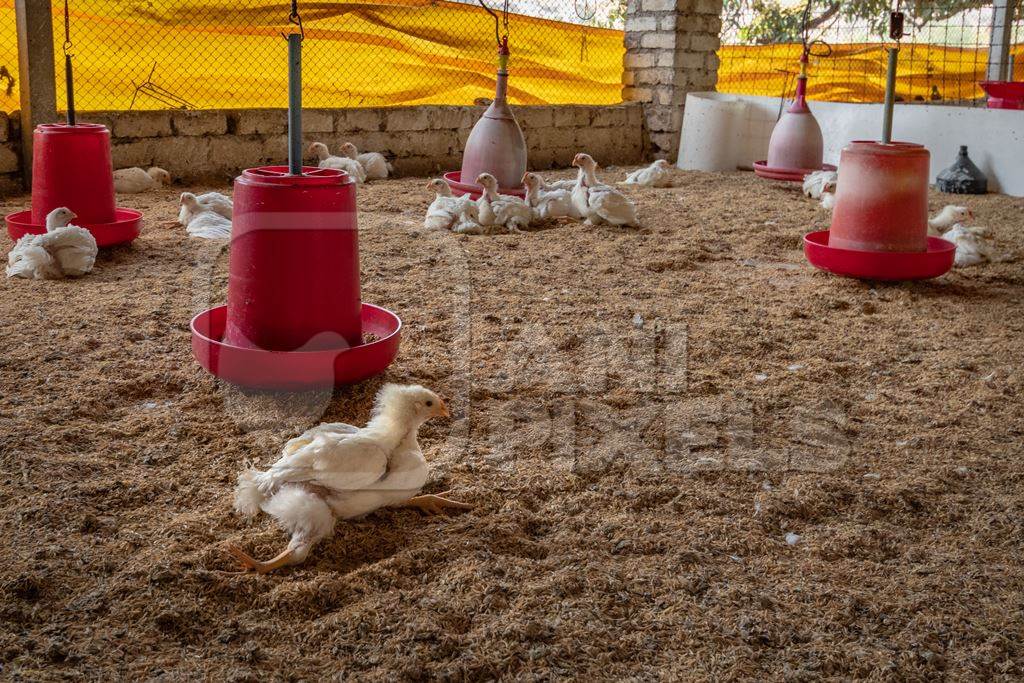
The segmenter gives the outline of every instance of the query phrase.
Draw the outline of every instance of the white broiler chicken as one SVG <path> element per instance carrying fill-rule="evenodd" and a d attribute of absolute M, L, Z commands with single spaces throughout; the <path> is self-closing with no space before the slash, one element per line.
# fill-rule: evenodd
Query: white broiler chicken
<path fill-rule="evenodd" d="M 340 148 L 342 155 L 350 159 L 354 159 L 360 164 L 364 171 L 367 180 L 380 179 L 386 179 L 393 170 L 391 165 L 381 153 L 373 152 L 359 153 L 357 147 L 352 143 L 346 142 Z"/>
<path fill-rule="evenodd" d="M 33 279 L 59 279 L 84 275 L 92 270 L 98 251 L 96 240 L 88 230 L 68 223 L 77 216 L 64 206 L 50 212 L 46 218 L 46 233 L 38 235 L 24 235 L 14 246 L 8 256 L 7 276 Z"/>
<path fill-rule="evenodd" d="M 239 474 L 233 506 L 240 515 L 251 517 L 263 511 L 272 516 L 291 536 L 287 549 L 266 562 L 257 561 L 233 544 L 227 548 L 246 568 L 265 573 L 284 566 L 303 562 L 315 544 L 332 533 L 336 518 L 349 519 L 359 518 L 383 507 L 416 507 L 428 513 L 440 513 L 444 508 L 469 509 L 467 504 L 447 499 L 443 495 L 418 495 L 428 479 L 428 466 L 417 440 L 417 429 L 432 417 L 449 416 L 447 406 L 437 394 L 419 385 L 403 386 L 388 383 L 377 395 L 371 421 L 362 429 L 343 423 L 322 424 L 291 440 L 284 447 L 281 458 L 265 472 L 250 468 Z"/>
<path fill-rule="evenodd" d="M 952 228 L 957 224 L 961 224 L 973 219 L 973 214 L 969 208 L 964 206 L 946 205 L 935 217 L 928 219 L 928 234 L 934 236 L 940 236 L 946 231 Z"/>
<path fill-rule="evenodd" d="M 809 173 L 803 177 L 803 193 L 808 197 L 814 199 L 821 199 L 824 193 L 830 191 L 834 191 L 838 178 L 838 171 L 820 170 Z"/>
<path fill-rule="evenodd" d="M 343 171 L 354 179 L 356 183 L 363 183 L 366 179 L 366 174 L 361 164 L 355 159 L 351 159 L 344 156 L 335 156 L 331 155 L 326 145 L 319 142 L 315 142 L 310 145 L 309 151 L 316 155 L 319 161 L 318 168 L 331 168 Z"/>
<path fill-rule="evenodd" d="M 968 267 L 995 260 L 995 250 L 990 240 L 987 228 L 979 227 L 968 227 L 958 224 L 943 234 L 942 238 L 955 244 L 956 248 L 954 265 L 958 267 Z"/>
<path fill-rule="evenodd" d="M 428 229 L 451 229 L 457 222 L 466 205 L 473 203 L 468 196 L 454 197 L 448 184 L 443 179 L 432 179 L 427 184 L 427 188 L 435 192 L 435 198 L 428 207 L 423 226 Z"/>
<path fill-rule="evenodd" d="M 193 195 L 202 210 L 208 210 L 220 215 L 229 220 L 233 217 L 233 203 L 232 199 L 218 192 L 208 192 L 200 195 Z M 183 202 L 181 202 L 178 218 L 180 224 L 187 227 L 193 215 L 192 210 Z"/>
<path fill-rule="evenodd" d="M 835 193 L 826 191 L 821 194 L 820 199 L 820 206 L 827 211 L 832 211 L 835 205 L 836 199 Z"/>
<path fill-rule="evenodd" d="M 579 218 L 579 214 L 575 211 L 570 190 L 556 189 L 547 190 L 543 189 L 543 179 L 537 174 L 528 172 L 524 174 L 522 181 L 526 189 L 526 202 L 533 210 L 534 219 L 543 220 L 570 216 Z"/>
<path fill-rule="evenodd" d="M 639 169 L 629 174 L 624 181 L 619 184 L 626 185 L 636 185 L 653 188 L 672 187 L 672 181 L 671 164 L 666 160 L 660 159 L 655 161 L 649 166 Z"/>
<path fill-rule="evenodd" d="M 571 179 L 551 181 L 550 182 L 542 179 L 542 189 L 549 191 L 559 189 L 566 190 L 571 193 L 576 184 L 576 178 Z"/>
<path fill-rule="evenodd" d="M 588 225 L 607 223 L 615 225 L 635 227 L 639 226 L 636 213 L 636 208 L 632 201 L 616 189 L 602 183 L 597 179 L 595 171 L 597 166 L 596 161 L 588 154 L 580 153 L 575 156 L 572 164 L 580 169 L 572 195 L 574 206 Z"/>
<path fill-rule="evenodd" d="M 487 234 L 491 232 L 481 224 L 479 214 L 479 207 L 475 202 L 469 201 L 463 207 L 454 226 L 452 228 L 452 232 L 460 234 L 470 234 L 474 235 Z"/>
<path fill-rule="evenodd" d="M 502 195 L 498 193 L 498 184 L 496 178 L 488 173 L 482 173 L 476 179 L 476 183 L 484 189 L 477 202 L 480 224 L 484 227 L 497 227 L 502 226 L 512 232 L 520 232 L 529 226 L 533 216 L 533 210 L 522 198 L 509 195 Z"/>
<path fill-rule="evenodd" d="M 143 193 L 170 184 L 172 180 L 170 174 L 164 169 L 157 167 L 152 167 L 147 170 L 136 167 L 120 169 L 113 172 L 114 184 L 115 191 L 119 193 Z"/>
<path fill-rule="evenodd" d="M 231 237 L 231 220 L 203 204 L 193 193 L 185 192 L 180 195 L 180 207 L 179 218 L 186 217 L 185 227 L 187 232 L 190 236 L 208 239 L 227 239 Z"/>

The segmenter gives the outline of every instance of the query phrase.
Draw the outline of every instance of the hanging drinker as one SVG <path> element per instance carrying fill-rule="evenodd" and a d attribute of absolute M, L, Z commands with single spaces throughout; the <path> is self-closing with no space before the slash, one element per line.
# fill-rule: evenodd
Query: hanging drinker
<path fill-rule="evenodd" d="M 797 79 L 796 99 L 775 125 L 769 144 L 767 160 L 755 162 L 754 169 L 757 175 L 770 179 L 802 182 L 805 175 L 818 170 L 835 170 L 834 166 L 823 164 L 824 143 L 820 126 L 806 102 L 808 49 L 805 49 L 801 57 L 801 71 Z"/>
<path fill-rule="evenodd" d="M 939 173 L 936 180 L 936 186 L 940 191 L 955 194 L 987 194 L 987 176 L 969 159 L 967 146 L 963 145 L 959 149 L 959 153 L 953 165 Z"/>
<path fill-rule="evenodd" d="M 507 102 L 508 65 L 509 53 L 507 35 L 499 44 L 495 98 L 488 108 L 472 129 L 465 146 L 461 171 L 445 173 L 444 177 L 456 195 L 468 194 L 475 199 L 481 195 L 482 188 L 475 182 L 480 173 L 489 173 L 497 179 L 500 193 L 524 197 L 526 192 L 522 185 L 522 178 L 527 168 L 527 149 L 523 134 Z"/>

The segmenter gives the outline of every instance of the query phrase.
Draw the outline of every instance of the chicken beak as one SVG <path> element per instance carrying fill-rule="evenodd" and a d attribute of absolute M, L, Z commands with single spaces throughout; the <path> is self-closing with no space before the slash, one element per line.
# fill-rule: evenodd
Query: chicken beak
<path fill-rule="evenodd" d="M 450 410 L 445 402 L 441 401 L 440 406 L 440 415 L 444 417 L 450 418 L 451 416 Z"/>

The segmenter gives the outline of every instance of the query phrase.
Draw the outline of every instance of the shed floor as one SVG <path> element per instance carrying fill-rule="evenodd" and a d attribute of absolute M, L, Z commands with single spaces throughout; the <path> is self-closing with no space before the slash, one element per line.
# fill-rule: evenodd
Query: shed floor
<path fill-rule="evenodd" d="M 996 195 L 965 199 L 1011 260 L 913 284 L 871 284 L 818 273 L 803 261 L 800 235 L 828 224 L 828 216 L 792 186 L 761 182 L 749 174 L 681 173 L 674 189 L 636 191 L 644 230 L 559 225 L 525 235 L 463 237 L 421 229 L 428 196 L 419 177 L 378 183 L 359 189 L 364 300 L 398 311 L 406 326 L 400 357 L 384 377 L 333 394 L 249 395 L 219 384 L 191 359 L 188 320 L 225 294 L 226 250 L 186 236 L 175 220 L 179 188 L 121 201 L 146 213 L 144 233 L 134 245 L 103 252 L 93 273 L 75 282 L 0 281 L 0 530 L 7 556 L 0 568 L 0 677 L 8 679 L 315 679 L 335 674 L 369 680 L 519 678 L 815 678 L 825 675 L 912 679 L 946 675 L 966 679 L 1024 676 L 1024 474 L 1024 336 L 1023 200 Z M 223 544 L 232 539 L 258 556 L 274 555 L 287 540 L 268 517 L 239 521 L 230 508 L 235 476 L 247 458 L 270 464 L 285 440 L 318 421 L 365 423 L 375 391 L 386 381 L 422 383 L 449 397 L 456 419 L 425 426 L 420 438 L 433 468 L 429 491 L 446 490 L 476 507 L 467 514 L 431 518 L 400 509 L 341 524 L 305 565 L 265 577 L 238 573 Z M 28 205 L 23 196 L 2 202 L 4 212 Z"/>

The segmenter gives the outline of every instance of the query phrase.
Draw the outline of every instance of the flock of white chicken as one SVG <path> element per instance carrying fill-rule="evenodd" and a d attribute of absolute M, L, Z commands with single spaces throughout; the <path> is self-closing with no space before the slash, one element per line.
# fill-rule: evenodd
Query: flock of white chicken
<path fill-rule="evenodd" d="M 928 221 L 928 234 L 952 242 L 956 247 L 956 251 L 954 264 L 958 267 L 967 267 L 1000 260 L 995 251 L 988 228 L 967 225 L 974 219 L 973 213 L 967 206 L 947 205 Z M 803 182 L 803 193 L 809 198 L 818 199 L 825 210 L 830 211 L 834 208 L 839 172 L 823 170 L 806 175 Z"/>
<path fill-rule="evenodd" d="M 426 186 L 435 193 L 435 198 L 428 208 L 424 222 L 425 228 L 448 230 L 463 234 L 492 234 L 504 232 L 521 232 L 534 223 L 563 218 L 581 221 L 588 225 L 608 224 L 617 226 L 638 227 L 637 209 L 633 201 L 619 190 L 600 181 L 596 176 L 597 163 L 589 154 L 582 153 L 575 155 L 572 165 L 578 169 L 577 179 L 549 182 L 537 173 L 527 172 L 522 178 L 526 198 L 500 193 L 495 177 L 487 173 L 477 176 L 476 183 L 484 189 L 476 201 L 465 195 L 456 198 L 445 180 L 433 179 Z M 667 161 L 659 160 L 630 174 L 622 184 L 652 187 L 666 187 L 671 185 L 671 168 Z"/>

